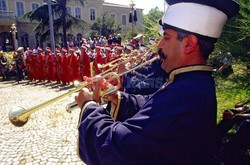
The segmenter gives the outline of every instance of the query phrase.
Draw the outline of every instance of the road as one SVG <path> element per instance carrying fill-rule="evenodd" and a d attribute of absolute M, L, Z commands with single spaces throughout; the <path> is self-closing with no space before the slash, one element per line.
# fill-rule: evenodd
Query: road
<path fill-rule="evenodd" d="M 67 88 L 60 91 L 59 92 L 56 84 L 40 84 L 42 83 L 34 84 L 27 84 L 24 82 L 17 84 L 13 81 L 8 81 L 4 82 L 0 82 L 0 115 L 1 119 L 0 122 L 0 164 L 14 164 L 18 165 L 23 164 L 79 164 L 83 164 L 77 155 L 77 136 L 78 138 L 77 126 L 80 109 L 74 111 L 70 114 L 65 111 L 66 105 L 74 100 L 74 95 L 65 97 L 65 98 L 39 110 L 31 114 L 28 123 L 22 127 L 16 127 L 10 123 L 8 116 L 9 111 L 16 106 L 27 108 L 33 107 L 43 102 L 47 101 L 64 93 L 67 92 Z"/>

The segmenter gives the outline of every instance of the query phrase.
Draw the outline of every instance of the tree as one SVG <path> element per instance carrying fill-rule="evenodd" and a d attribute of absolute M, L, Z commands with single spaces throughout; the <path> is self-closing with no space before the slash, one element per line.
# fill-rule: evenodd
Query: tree
<path fill-rule="evenodd" d="M 218 41 L 217 46 L 216 44 L 217 51 L 219 51 L 225 54 L 228 52 L 230 52 L 236 60 L 247 63 L 248 67 L 249 66 L 250 56 L 250 6 L 250 1 L 248 0 L 237 0 L 240 4 L 241 8 L 239 14 L 234 18 L 227 23 L 224 28 L 223 31 L 222 35 Z"/>
<path fill-rule="evenodd" d="M 86 23 L 82 20 L 78 19 L 67 13 L 67 7 L 66 9 L 67 1 L 68 0 L 57 0 L 55 4 L 53 5 L 52 6 L 52 11 L 54 18 L 54 30 L 55 36 L 60 36 L 59 33 L 62 28 L 63 36 L 64 47 L 67 47 L 67 36 L 66 31 L 71 28 L 69 27 L 75 26 L 79 26 L 83 28 Z M 43 5 L 33 11 L 31 11 L 25 14 L 24 17 L 25 18 L 29 19 L 31 21 L 35 21 L 39 22 L 37 26 L 34 29 L 35 32 L 39 32 L 41 34 L 40 39 L 41 43 L 47 40 L 49 40 L 49 33 L 50 35 L 49 26 L 49 22 L 48 7 L 47 5 Z M 78 0 L 83 6 L 87 0 Z M 58 37 L 55 38 L 58 39 Z"/>
<path fill-rule="evenodd" d="M 119 33 L 121 32 L 121 24 L 116 24 L 114 18 L 110 17 L 107 13 L 104 13 L 101 17 L 97 18 L 97 19 L 90 27 L 91 31 L 90 33 L 90 37 L 101 36 L 106 36 L 106 37 L 110 35 L 110 34 Z"/>
<path fill-rule="evenodd" d="M 152 37 L 156 38 L 160 38 L 159 34 L 158 33 L 159 27 L 160 27 L 158 23 L 158 20 L 162 18 L 163 14 L 163 12 L 158 9 L 160 8 L 156 7 L 152 9 L 151 9 L 148 14 L 143 17 L 144 21 L 143 23 L 144 31 L 144 35 L 146 39 L 148 39 Z"/>

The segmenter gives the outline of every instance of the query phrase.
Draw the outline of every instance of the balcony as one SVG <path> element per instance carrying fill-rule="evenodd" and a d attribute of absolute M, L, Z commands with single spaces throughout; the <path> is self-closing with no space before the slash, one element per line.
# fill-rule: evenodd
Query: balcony
<path fill-rule="evenodd" d="M 2 11 L 1 9 L 0 14 L 0 26 L 3 25 L 10 25 L 17 22 L 16 21 L 15 13 L 10 11 Z"/>

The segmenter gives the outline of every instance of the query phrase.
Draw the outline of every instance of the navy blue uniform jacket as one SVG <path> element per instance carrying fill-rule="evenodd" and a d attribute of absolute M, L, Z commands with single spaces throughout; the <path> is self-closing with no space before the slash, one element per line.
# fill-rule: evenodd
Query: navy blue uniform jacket
<path fill-rule="evenodd" d="M 210 164 L 210 158 L 212 158 L 215 137 L 216 119 L 216 100 L 214 80 L 212 74 L 212 68 L 208 66 L 190 66 L 173 70 L 170 74 L 168 83 L 164 84 L 157 92 L 152 95 L 147 96 L 137 95 L 130 95 L 120 92 L 117 107 L 111 116 L 111 113 L 97 104 L 93 101 L 87 102 L 83 108 L 80 115 L 78 128 L 79 132 L 79 137 L 78 146 L 80 158 L 87 164 L 178 164 Z"/>

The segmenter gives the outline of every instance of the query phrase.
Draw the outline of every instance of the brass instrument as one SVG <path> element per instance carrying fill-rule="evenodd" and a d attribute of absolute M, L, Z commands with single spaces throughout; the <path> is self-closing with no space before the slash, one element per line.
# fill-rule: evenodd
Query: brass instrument
<path fill-rule="evenodd" d="M 117 62 L 126 58 L 129 58 L 125 60 L 127 61 L 121 62 L 122 63 L 129 61 L 130 58 L 134 56 L 132 55 L 136 52 L 134 51 L 128 54 L 126 54 L 120 55 L 120 57 L 109 62 L 100 66 L 100 67 L 97 68 L 102 69 L 115 63 L 116 62 Z M 138 55 L 139 57 L 144 56 L 144 55 L 149 53 L 153 51 L 152 50 L 151 48 L 146 52 L 144 54 L 144 52 Z"/>
<path fill-rule="evenodd" d="M 149 50 L 143 54 L 141 54 L 137 56 L 131 56 L 125 60 L 120 62 L 121 63 L 118 63 L 112 67 L 106 70 L 99 74 L 101 75 L 105 74 L 113 70 L 123 64 L 125 64 L 132 60 L 132 59 L 136 57 L 136 59 L 138 59 L 143 56 L 147 56 L 153 51 L 151 49 Z"/>
<path fill-rule="evenodd" d="M 80 90 L 84 87 L 85 87 L 92 84 L 85 81 L 83 83 L 76 85 L 76 88 L 69 91 L 57 97 L 45 102 L 38 105 L 34 107 L 27 109 L 25 109 L 21 107 L 16 107 L 12 109 L 9 113 L 9 119 L 14 126 L 20 127 L 26 124 L 30 115 L 31 114 L 42 108 L 55 102 Z M 104 78 L 110 76 L 114 77 L 118 77 L 116 73 L 112 72 L 101 76 Z M 113 87 L 111 90 L 112 91 L 104 91 L 107 92 L 102 94 L 104 97 L 106 94 L 114 91 Z M 95 81 L 91 83 L 93 84 Z"/>
<path fill-rule="evenodd" d="M 117 74 L 117 78 L 121 77 L 137 69 L 150 64 L 155 61 L 161 59 L 159 58 L 161 57 L 157 56 L 153 58 L 152 59 L 145 62 L 133 68 L 122 73 Z M 66 110 L 69 114 L 70 113 L 75 109 L 78 107 L 76 102 L 75 101 L 71 103 L 66 106 Z M 118 89 L 114 90 L 115 89 L 110 89 L 108 93 L 107 91 L 103 96 L 102 94 L 102 97 L 106 97 L 113 94 L 117 92 Z"/>

